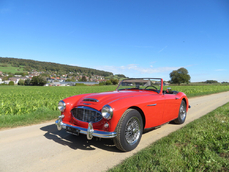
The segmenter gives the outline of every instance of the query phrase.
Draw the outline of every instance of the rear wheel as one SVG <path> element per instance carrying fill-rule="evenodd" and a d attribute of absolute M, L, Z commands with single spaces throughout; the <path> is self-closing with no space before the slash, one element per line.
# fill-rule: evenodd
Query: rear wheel
<path fill-rule="evenodd" d="M 183 124 L 185 121 L 187 112 L 186 111 L 186 104 L 184 100 L 183 99 L 180 106 L 178 118 L 173 121 L 177 124 Z"/>
<path fill-rule="evenodd" d="M 125 112 L 122 116 L 116 128 L 116 131 L 117 135 L 114 139 L 114 144 L 115 142 L 116 147 L 122 151 L 130 151 L 136 148 L 140 141 L 142 135 L 143 125 L 142 118 L 140 114 L 137 110 L 133 109 L 129 109 L 125 111 Z"/>

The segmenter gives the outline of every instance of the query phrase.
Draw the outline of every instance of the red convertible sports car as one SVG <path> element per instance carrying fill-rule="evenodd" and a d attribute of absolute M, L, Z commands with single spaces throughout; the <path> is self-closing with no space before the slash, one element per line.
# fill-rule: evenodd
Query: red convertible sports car
<path fill-rule="evenodd" d="M 139 143 L 144 129 L 155 127 L 173 120 L 176 124 L 181 124 L 185 121 L 188 109 L 190 106 L 186 95 L 181 92 L 173 91 L 170 89 L 163 90 L 163 79 L 159 78 L 129 78 L 121 81 L 115 91 L 111 92 L 84 94 L 72 96 L 60 101 L 57 108 L 61 111 L 61 115 L 55 123 L 56 123 L 58 130 L 64 129 L 69 133 L 76 135 L 85 134 L 89 140 L 93 138 L 93 136 L 101 138 L 113 138 L 116 147 L 122 151 L 132 151 Z"/>

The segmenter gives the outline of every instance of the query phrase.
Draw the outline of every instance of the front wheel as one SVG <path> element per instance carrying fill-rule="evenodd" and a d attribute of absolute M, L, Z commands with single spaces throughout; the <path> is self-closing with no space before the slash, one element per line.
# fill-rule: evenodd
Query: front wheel
<path fill-rule="evenodd" d="M 183 124 L 185 121 L 187 113 L 186 110 L 186 104 L 184 100 L 183 99 L 180 106 L 178 118 L 173 121 L 177 124 Z"/>
<path fill-rule="evenodd" d="M 115 142 L 116 147 L 122 151 L 130 151 L 136 148 L 140 141 L 142 135 L 143 125 L 142 118 L 140 114 L 137 110 L 133 109 L 129 109 L 125 111 L 125 112 L 122 116 L 116 128 L 116 131 L 117 135 L 114 139 L 114 144 Z"/>

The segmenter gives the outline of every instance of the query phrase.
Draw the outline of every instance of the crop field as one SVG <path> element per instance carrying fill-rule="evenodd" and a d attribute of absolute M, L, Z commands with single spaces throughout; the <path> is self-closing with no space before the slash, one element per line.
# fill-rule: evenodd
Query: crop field
<path fill-rule="evenodd" d="M 63 87 L 46 87 L 24 86 L 0 86 L 0 127 L 12 127 L 11 125 L 16 122 L 13 126 L 30 124 L 52 119 L 57 118 L 60 113 L 57 108 L 57 105 L 59 101 L 67 97 L 79 94 L 90 93 L 94 93 L 108 91 L 112 91 L 116 89 L 116 86 L 85 86 Z M 225 91 L 229 91 L 229 85 L 211 85 L 207 86 L 171 86 L 172 90 L 180 91 L 185 93 L 189 97 L 210 94 Z"/>
<path fill-rule="evenodd" d="M 67 97 L 68 97 L 79 94 L 101 92 L 115 90 L 116 87 L 110 86 L 88 86 L 66 87 L 47 87 L 15 86 L 10 87 L 8 86 L 1 86 L 0 89 L 0 95 L 1 93 L 0 102 L 0 115 L 9 115 L 7 114 L 15 115 L 19 115 L 33 112 L 40 108 L 47 108 L 54 111 L 57 110 L 57 105 L 59 101 Z"/>
<path fill-rule="evenodd" d="M 229 91 L 229 85 L 203 85 L 199 86 L 168 86 L 164 88 L 164 89 L 168 87 L 173 88 L 171 89 L 175 91 L 184 92 L 190 99 L 190 97 L 206 95 L 216 93 L 225 91 Z"/>

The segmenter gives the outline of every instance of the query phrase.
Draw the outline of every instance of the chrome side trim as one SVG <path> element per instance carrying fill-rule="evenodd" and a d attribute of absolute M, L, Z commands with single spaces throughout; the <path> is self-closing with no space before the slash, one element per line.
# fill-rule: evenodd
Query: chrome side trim
<path fill-rule="evenodd" d="M 146 105 L 149 106 L 156 106 L 158 104 L 148 104 L 150 105 Z"/>
<path fill-rule="evenodd" d="M 87 137 L 89 140 L 92 139 L 93 136 L 101 138 L 113 138 L 117 136 L 116 132 L 108 132 L 104 131 L 94 130 L 92 125 L 93 124 L 89 123 L 88 128 L 84 128 L 76 126 L 66 124 L 62 122 L 62 118 L 59 118 L 59 119 L 55 121 L 55 123 L 57 126 L 58 130 L 63 129 L 61 128 L 66 129 L 66 127 L 71 127 L 79 130 L 79 133 L 87 135 Z"/>

